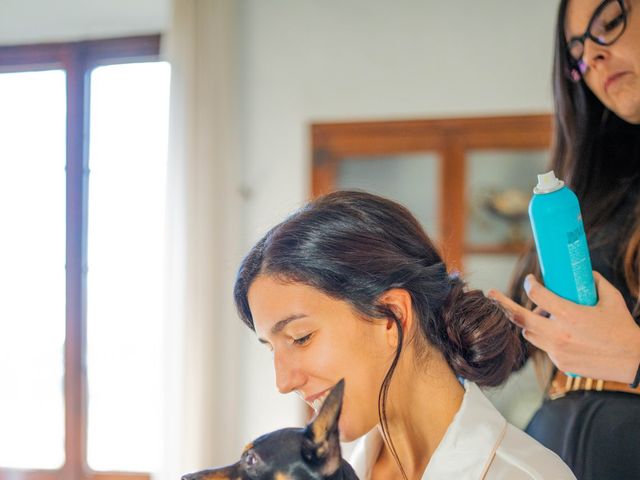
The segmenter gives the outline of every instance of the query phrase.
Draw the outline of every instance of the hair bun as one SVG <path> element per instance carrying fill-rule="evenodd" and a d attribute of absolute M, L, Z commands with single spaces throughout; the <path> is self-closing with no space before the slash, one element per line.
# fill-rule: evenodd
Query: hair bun
<path fill-rule="evenodd" d="M 446 359 L 456 374 L 481 386 L 497 386 L 504 382 L 512 372 L 521 367 L 526 359 L 525 350 L 516 326 L 510 321 L 508 315 L 498 302 L 486 297 L 481 290 L 465 291 L 465 284 L 457 275 L 450 276 L 451 290 L 443 309 L 444 327 L 446 338 L 442 339 L 441 347 Z"/>

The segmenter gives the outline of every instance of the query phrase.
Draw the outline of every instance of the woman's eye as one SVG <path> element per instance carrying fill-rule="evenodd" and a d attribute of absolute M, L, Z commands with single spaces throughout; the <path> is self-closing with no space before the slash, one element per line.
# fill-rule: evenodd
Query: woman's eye
<path fill-rule="evenodd" d="M 605 23 L 604 28 L 606 32 L 611 31 L 618 27 L 622 22 L 623 21 L 623 17 L 622 15 L 613 19 L 612 21 Z"/>
<path fill-rule="evenodd" d="M 309 334 L 304 336 L 293 340 L 293 343 L 297 345 L 303 345 L 307 343 L 310 339 L 312 337 L 313 333 L 311 333 Z"/>

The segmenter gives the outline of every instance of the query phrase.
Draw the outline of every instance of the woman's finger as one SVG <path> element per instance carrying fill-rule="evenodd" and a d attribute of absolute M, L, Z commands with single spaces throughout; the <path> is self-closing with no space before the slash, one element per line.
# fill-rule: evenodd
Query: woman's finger
<path fill-rule="evenodd" d="M 550 317 L 550 313 L 545 310 L 541 307 L 538 306 L 533 309 L 533 313 L 548 318 Z"/>
<path fill-rule="evenodd" d="M 487 296 L 497 301 L 508 311 L 513 314 L 520 313 L 518 312 L 526 311 L 526 309 L 498 290 L 491 289 L 487 292 Z"/>
<path fill-rule="evenodd" d="M 598 272 L 593 271 L 593 275 L 596 288 L 598 295 L 598 304 L 603 300 L 607 303 L 612 303 L 607 301 L 611 300 L 619 302 L 624 302 L 619 290 Z"/>
<path fill-rule="evenodd" d="M 530 343 L 539 349 L 545 352 L 549 355 L 553 362 L 557 366 L 555 355 L 557 352 L 556 346 L 554 343 L 554 337 L 558 334 L 557 330 L 554 330 L 552 324 L 552 328 L 542 334 L 528 329 L 523 329 L 522 332 L 523 337 Z"/>
<path fill-rule="evenodd" d="M 496 290 L 490 290 L 487 295 L 501 303 L 505 309 L 506 309 L 512 314 L 511 321 L 521 328 L 544 335 L 544 332 L 550 329 L 552 325 L 546 325 L 550 320 L 544 316 L 539 315 L 536 313 L 528 310 L 511 299 L 501 292 Z"/>
<path fill-rule="evenodd" d="M 548 289 L 538 281 L 534 275 L 530 274 L 526 276 L 524 283 L 524 288 L 529 298 L 539 307 L 550 313 L 556 317 L 561 318 L 566 316 L 566 312 L 572 308 L 578 307 L 579 306 L 557 295 Z"/>

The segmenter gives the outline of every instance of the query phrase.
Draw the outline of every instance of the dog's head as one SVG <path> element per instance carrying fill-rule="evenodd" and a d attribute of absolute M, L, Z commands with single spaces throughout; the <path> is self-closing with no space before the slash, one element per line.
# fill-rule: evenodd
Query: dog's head
<path fill-rule="evenodd" d="M 223 468 L 206 470 L 183 476 L 181 480 L 328 480 L 357 480 L 357 477 L 349 464 L 341 458 L 338 425 L 344 390 L 344 383 L 342 379 L 331 391 L 315 419 L 304 428 L 287 428 L 263 435 L 247 446 L 238 462 Z"/>

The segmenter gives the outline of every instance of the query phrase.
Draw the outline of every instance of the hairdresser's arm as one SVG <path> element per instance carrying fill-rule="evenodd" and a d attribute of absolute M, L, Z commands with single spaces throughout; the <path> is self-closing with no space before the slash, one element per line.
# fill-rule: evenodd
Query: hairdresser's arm
<path fill-rule="evenodd" d="M 559 297 L 546 288 L 532 275 L 526 276 L 525 289 L 532 302 L 538 306 L 534 311 L 530 311 L 517 304 L 500 292 L 492 290 L 487 294 L 497 300 L 512 313 L 512 321 L 523 329 L 523 336 L 535 346 L 545 351 L 553 362 L 560 370 L 577 374 L 586 377 L 630 383 L 634 380 L 640 361 L 640 329 L 630 313 L 620 292 L 598 273 L 594 272 L 599 301 L 595 306 L 591 307 L 579 305 Z M 549 319 L 540 313 L 549 312 Z"/>

